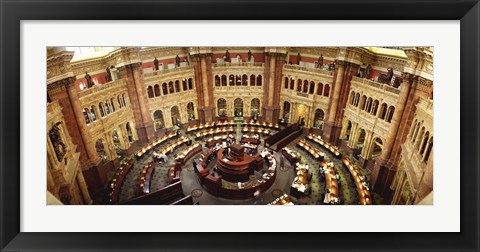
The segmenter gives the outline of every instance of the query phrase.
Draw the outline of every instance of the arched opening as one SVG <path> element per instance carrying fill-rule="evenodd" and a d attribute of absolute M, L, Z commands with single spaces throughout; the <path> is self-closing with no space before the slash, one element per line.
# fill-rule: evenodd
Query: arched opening
<path fill-rule="evenodd" d="M 360 108 L 361 110 L 365 110 L 366 98 L 366 97 L 364 94 L 361 98 L 360 103 Z"/>
<path fill-rule="evenodd" d="M 387 116 L 386 115 L 386 120 L 387 122 L 391 122 L 392 119 L 395 111 L 395 107 L 394 106 L 390 106 L 388 109 Z"/>
<path fill-rule="evenodd" d="M 221 84 L 220 78 L 217 74 L 215 77 L 215 86 L 220 86 Z"/>
<path fill-rule="evenodd" d="M 258 86 L 262 86 L 262 75 L 257 75 L 256 81 L 256 85 Z"/>
<path fill-rule="evenodd" d="M 104 144 L 102 139 L 98 139 L 95 144 L 95 146 L 96 152 L 98 157 L 103 161 L 107 160 L 107 155 Z"/>
<path fill-rule="evenodd" d="M 134 141 L 132 127 L 131 129 L 130 122 L 127 122 L 126 125 L 126 130 L 128 139 L 131 144 Z"/>
<path fill-rule="evenodd" d="M 379 138 L 377 137 L 373 142 L 371 159 L 374 159 L 380 155 L 382 151 L 383 147 L 383 141 Z"/>
<path fill-rule="evenodd" d="M 230 75 L 229 78 L 229 86 L 234 86 L 235 79 L 234 75 Z"/>
<path fill-rule="evenodd" d="M 161 95 L 160 90 L 159 84 L 156 84 L 154 87 L 154 93 L 155 97 L 157 97 Z"/>
<path fill-rule="evenodd" d="M 326 84 L 325 86 L 324 95 L 325 97 L 329 97 L 330 89 L 330 85 Z"/>
<path fill-rule="evenodd" d="M 377 113 L 378 108 L 379 104 L 379 101 L 377 100 L 376 99 L 373 103 L 372 107 L 371 114 L 375 116 Z"/>
<path fill-rule="evenodd" d="M 195 118 L 194 108 L 194 104 L 193 102 L 189 102 L 187 105 L 187 112 L 189 122 L 190 120 L 194 120 Z"/>
<path fill-rule="evenodd" d="M 303 86 L 303 93 L 307 93 L 308 91 L 309 86 L 309 82 L 306 80 L 305 79 Z"/>
<path fill-rule="evenodd" d="M 164 123 L 163 112 L 160 110 L 156 110 L 153 115 L 154 115 L 154 126 L 156 131 L 158 131 L 160 129 L 164 128 Z"/>
<path fill-rule="evenodd" d="M 255 75 L 251 75 L 250 78 L 250 86 L 255 86 L 256 84 L 256 79 Z"/>
<path fill-rule="evenodd" d="M 173 83 L 171 80 L 168 84 L 168 92 L 169 94 L 173 94 L 174 92 L 174 88 Z"/>
<path fill-rule="evenodd" d="M 288 123 L 288 121 L 290 113 L 291 104 L 289 102 L 285 101 L 283 105 L 283 113 L 282 117 L 284 121 Z"/>
<path fill-rule="evenodd" d="M 124 106 L 124 105 L 120 96 L 119 94 L 117 97 L 117 98 L 120 108 L 123 108 Z"/>
<path fill-rule="evenodd" d="M 323 84 L 322 83 L 318 83 L 317 91 L 317 95 L 322 95 L 323 93 Z"/>
<path fill-rule="evenodd" d="M 172 125 L 174 125 L 175 127 L 175 125 L 179 126 L 181 124 L 180 120 L 180 116 L 178 106 L 173 106 L 171 109 L 171 115 Z"/>
<path fill-rule="evenodd" d="M 123 94 L 122 97 L 123 102 L 124 106 L 127 106 L 125 94 Z"/>
<path fill-rule="evenodd" d="M 420 131 L 416 141 L 415 144 L 415 150 L 416 148 L 418 152 L 419 148 L 419 147 L 425 131 L 425 127 L 422 127 Z"/>
<path fill-rule="evenodd" d="M 369 113 L 371 112 L 372 104 L 372 98 L 370 97 L 367 99 L 365 111 Z"/>
<path fill-rule="evenodd" d="M 418 132 L 420 128 L 421 123 L 419 121 L 415 126 L 414 133 L 411 139 L 411 142 L 414 143 L 415 143 L 417 136 Z M 423 121 L 422 122 L 423 124 Z"/>
<path fill-rule="evenodd" d="M 107 115 L 111 113 L 110 110 L 109 105 L 107 100 L 104 105 L 105 107 L 105 114 Z"/>
<path fill-rule="evenodd" d="M 234 116 L 237 117 L 243 117 L 243 100 L 239 98 L 238 98 L 234 100 Z"/>
<path fill-rule="evenodd" d="M 302 90 L 302 83 L 303 83 L 301 79 L 298 79 L 297 82 L 297 86 L 298 84 L 297 88 L 297 92 L 301 92 Z"/>
<path fill-rule="evenodd" d="M 153 98 L 154 96 L 154 92 L 152 86 L 148 86 L 147 88 L 148 98 Z"/>
<path fill-rule="evenodd" d="M 167 95 L 168 93 L 167 84 L 165 83 L 163 83 L 162 86 L 163 95 Z"/>
<path fill-rule="evenodd" d="M 355 95 L 354 106 L 358 107 L 359 102 L 360 98 L 360 94 L 358 93 Z"/>
<path fill-rule="evenodd" d="M 194 79 L 190 78 L 188 80 L 188 88 L 189 90 L 193 89 L 193 80 Z"/>
<path fill-rule="evenodd" d="M 380 117 L 381 119 L 385 119 L 386 115 L 387 108 L 387 104 L 385 103 L 384 102 L 381 106 L 379 118 Z"/>
<path fill-rule="evenodd" d="M 314 128 L 323 129 L 324 121 L 324 111 L 320 109 L 316 109 L 315 111 L 314 120 Z"/>
<path fill-rule="evenodd" d="M 114 147 L 117 155 L 120 156 L 122 155 L 122 152 L 120 139 L 116 127 L 112 132 L 112 138 Z"/>
<path fill-rule="evenodd" d="M 350 99 L 349 104 L 354 105 L 355 96 L 355 92 L 353 91 L 352 90 L 350 97 Z"/>
<path fill-rule="evenodd" d="M 187 81 L 186 79 L 182 79 L 182 85 L 183 91 L 187 91 L 188 90 Z"/>
<path fill-rule="evenodd" d="M 235 83 L 236 86 L 241 86 L 242 84 L 242 79 L 240 74 L 239 74 L 237 75 L 236 76 L 236 83 L 235 81 L 236 85 Z"/>
<path fill-rule="evenodd" d="M 95 107 L 93 104 L 90 109 L 90 113 L 92 120 L 92 121 L 96 121 L 96 118 Z"/>
<path fill-rule="evenodd" d="M 314 92 L 315 84 L 312 80 L 310 83 L 309 90 L 309 94 L 313 94 Z"/>
<path fill-rule="evenodd" d="M 365 140 L 366 133 L 364 129 L 360 129 L 359 131 L 358 138 L 356 146 L 356 148 L 359 152 L 360 151 L 363 149 Z"/>
<path fill-rule="evenodd" d="M 245 73 L 243 76 L 242 74 L 242 86 L 247 86 L 248 84 L 248 77 Z"/>
<path fill-rule="evenodd" d="M 222 75 L 221 80 L 221 85 L 223 86 L 227 86 L 227 79 L 226 75 Z"/>
<path fill-rule="evenodd" d="M 86 108 L 83 109 L 83 113 L 85 120 L 86 124 L 90 124 L 89 112 L 90 111 Z"/>
<path fill-rule="evenodd" d="M 430 154 L 432 150 L 433 146 L 433 135 L 428 142 L 428 144 L 423 160 L 424 162 L 428 162 Z"/>
<path fill-rule="evenodd" d="M 227 106 L 226 100 L 222 98 L 221 98 L 217 100 L 217 104 L 218 116 L 226 116 L 226 112 Z"/>
<path fill-rule="evenodd" d="M 181 81 L 177 80 L 175 82 L 175 92 L 180 92 L 180 82 Z"/>
<path fill-rule="evenodd" d="M 103 104 L 101 101 L 98 105 L 100 112 L 101 117 L 103 118 L 105 116 L 104 107 L 103 109 Z"/>
<path fill-rule="evenodd" d="M 290 78 L 286 77 L 283 79 L 285 80 L 284 84 L 284 88 L 287 89 L 288 89 L 289 85 L 289 79 Z"/>
<path fill-rule="evenodd" d="M 250 113 L 251 116 L 258 115 L 260 114 L 260 100 L 257 98 L 255 98 L 251 100 Z"/>
<path fill-rule="evenodd" d="M 291 77 L 290 80 L 290 89 L 293 90 L 294 90 L 295 80 L 295 78 Z"/>
<path fill-rule="evenodd" d="M 111 108 L 112 112 L 115 112 L 116 111 L 115 107 L 114 100 L 112 97 L 110 101 L 111 103 Z"/>
<path fill-rule="evenodd" d="M 429 132 L 427 131 L 424 136 L 422 141 L 419 153 L 422 155 L 424 153 L 426 146 L 428 142 L 429 136 Z"/>

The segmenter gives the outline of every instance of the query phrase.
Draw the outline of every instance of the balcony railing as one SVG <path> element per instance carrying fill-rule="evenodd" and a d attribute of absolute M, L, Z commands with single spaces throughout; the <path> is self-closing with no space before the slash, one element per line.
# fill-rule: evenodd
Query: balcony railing
<path fill-rule="evenodd" d="M 125 85 L 125 84 L 124 80 L 120 79 L 118 80 L 109 82 L 102 84 L 95 85 L 89 88 L 87 88 L 83 90 L 79 93 L 79 97 L 87 96 L 88 95 L 110 88 L 120 85 Z"/>
<path fill-rule="evenodd" d="M 193 66 L 191 65 L 187 65 L 189 66 L 182 66 L 169 69 L 160 69 L 152 72 L 146 73 L 144 73 L 144 77 L 149 77 L 158 75 L 163 74 L 178 72 L 188 70 L 193 69 Z"/>
<path fill-rule="evenodd" d="M 226 62 L 222 63 L 214 63 L 213 66 L 216 67 L 263 67 L 264 65 L 264 63 L 260 62 L 251 62 L 253 63 L 247 62 L 243 62 L 235 63 L 229 62 Z"/>
<path fill-rule="evenodd" d="M 287 69 L 298 70 L 312 72 L 324 74 L 328 75 L 333 76 L 334 71 L 325 70 L 318 68 L 309 68 L 297 65 L 284 65 L 284 68 Z"/>
<path fill-rule="evenodd" d="M 360 83 L 365 85 L 370 86 L 377 89 L 383 90 L 387 92 L 390 92 L 395 94 L 399 94 L 400 92 L 400 90 L 399 89 L 382 83 L 373 81 L 365 78 L 361 78 L 357 77 L 353 76 L 355 77 L 352 77 L 352 81 L 355 82 Z"/>

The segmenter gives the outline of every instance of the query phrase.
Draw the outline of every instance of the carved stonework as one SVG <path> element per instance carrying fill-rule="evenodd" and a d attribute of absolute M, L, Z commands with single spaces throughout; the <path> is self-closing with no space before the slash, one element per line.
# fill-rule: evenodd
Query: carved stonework
<path fill-rule="evenodd" d="M 69 77 L 71 78 L 62 79 L 47 85 L 47 90 L 49 94 L 54 94 L 66 91 L 69 86 L 70 85 L 74 85 L 75 81 L 75 77 Z"/>
<path fill-rule="evenodd" d="M 62 123 L 58 122 L 50 129 L 49 134 L 50 139 L 56 155 L 58 161 L 61 162 L 66 153 L 66 145 L 62 139 L 59 126 Z"/>

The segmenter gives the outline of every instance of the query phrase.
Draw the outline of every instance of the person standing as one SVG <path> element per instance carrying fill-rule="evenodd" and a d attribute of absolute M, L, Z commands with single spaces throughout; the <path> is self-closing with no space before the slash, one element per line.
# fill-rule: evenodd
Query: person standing
<path fill-rule="evenodd" d="M 85 72 L 86 75 L 83 77 L 86 79 L 87 85 L 88 88 L 92 87 L 94 85 L 91 77 L 88 73 L 89 72 Z"/>
<path fill-rule="evenodd" d="M 296 59 L 296 64 L 299 65 L 300 65 L 301 56 L 299 52 L 298 53 Z"/>
<path fill-rule="evenodd" d="M 251 62 L 251 58 L 252 54 L 250 50 L 248 52 L 248 62 Z"/>
<path fill-rule="evenodd" d="M 110 69 L 107 65 L 106 72 L 106 82 L 108 82 L 112 81 L 111 72 L 110 73 Z"/>
<path fill-rule="evenodd" d="M 180 65 L 180 58 L 177 54 L 176 56 L 176 60 L 175 58 L 176 66 L 179 67 Z"/>
<path fill-rule="evenodd" d="M 159 62 L 157 58 L 155 56 L 154 63 L 153 61 L 155 68 L 155 70 L 159 70 Z"/>

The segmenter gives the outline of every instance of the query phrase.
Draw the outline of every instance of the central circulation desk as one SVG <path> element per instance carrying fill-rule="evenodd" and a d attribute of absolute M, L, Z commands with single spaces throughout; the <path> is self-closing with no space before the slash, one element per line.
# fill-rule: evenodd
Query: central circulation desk
<path fill-rule="evenodd" d="M 249 180 L 250 175 L 253 175 L 255 170 L 261 170 L 263 167 L 263 162 L 261 158 L 257 157 L 255 158 L 250 156 L 244 152 L 244 147 L 237 144 L 232 144 L 230 147 L 230 151 L 229 155 L 224 155 L 225 149 L 223 148 L 219 149 L 217 155 L 217 165 L 220 175 L 222 175 L 225 180 L 232 182 L 244 182 Z"/>

